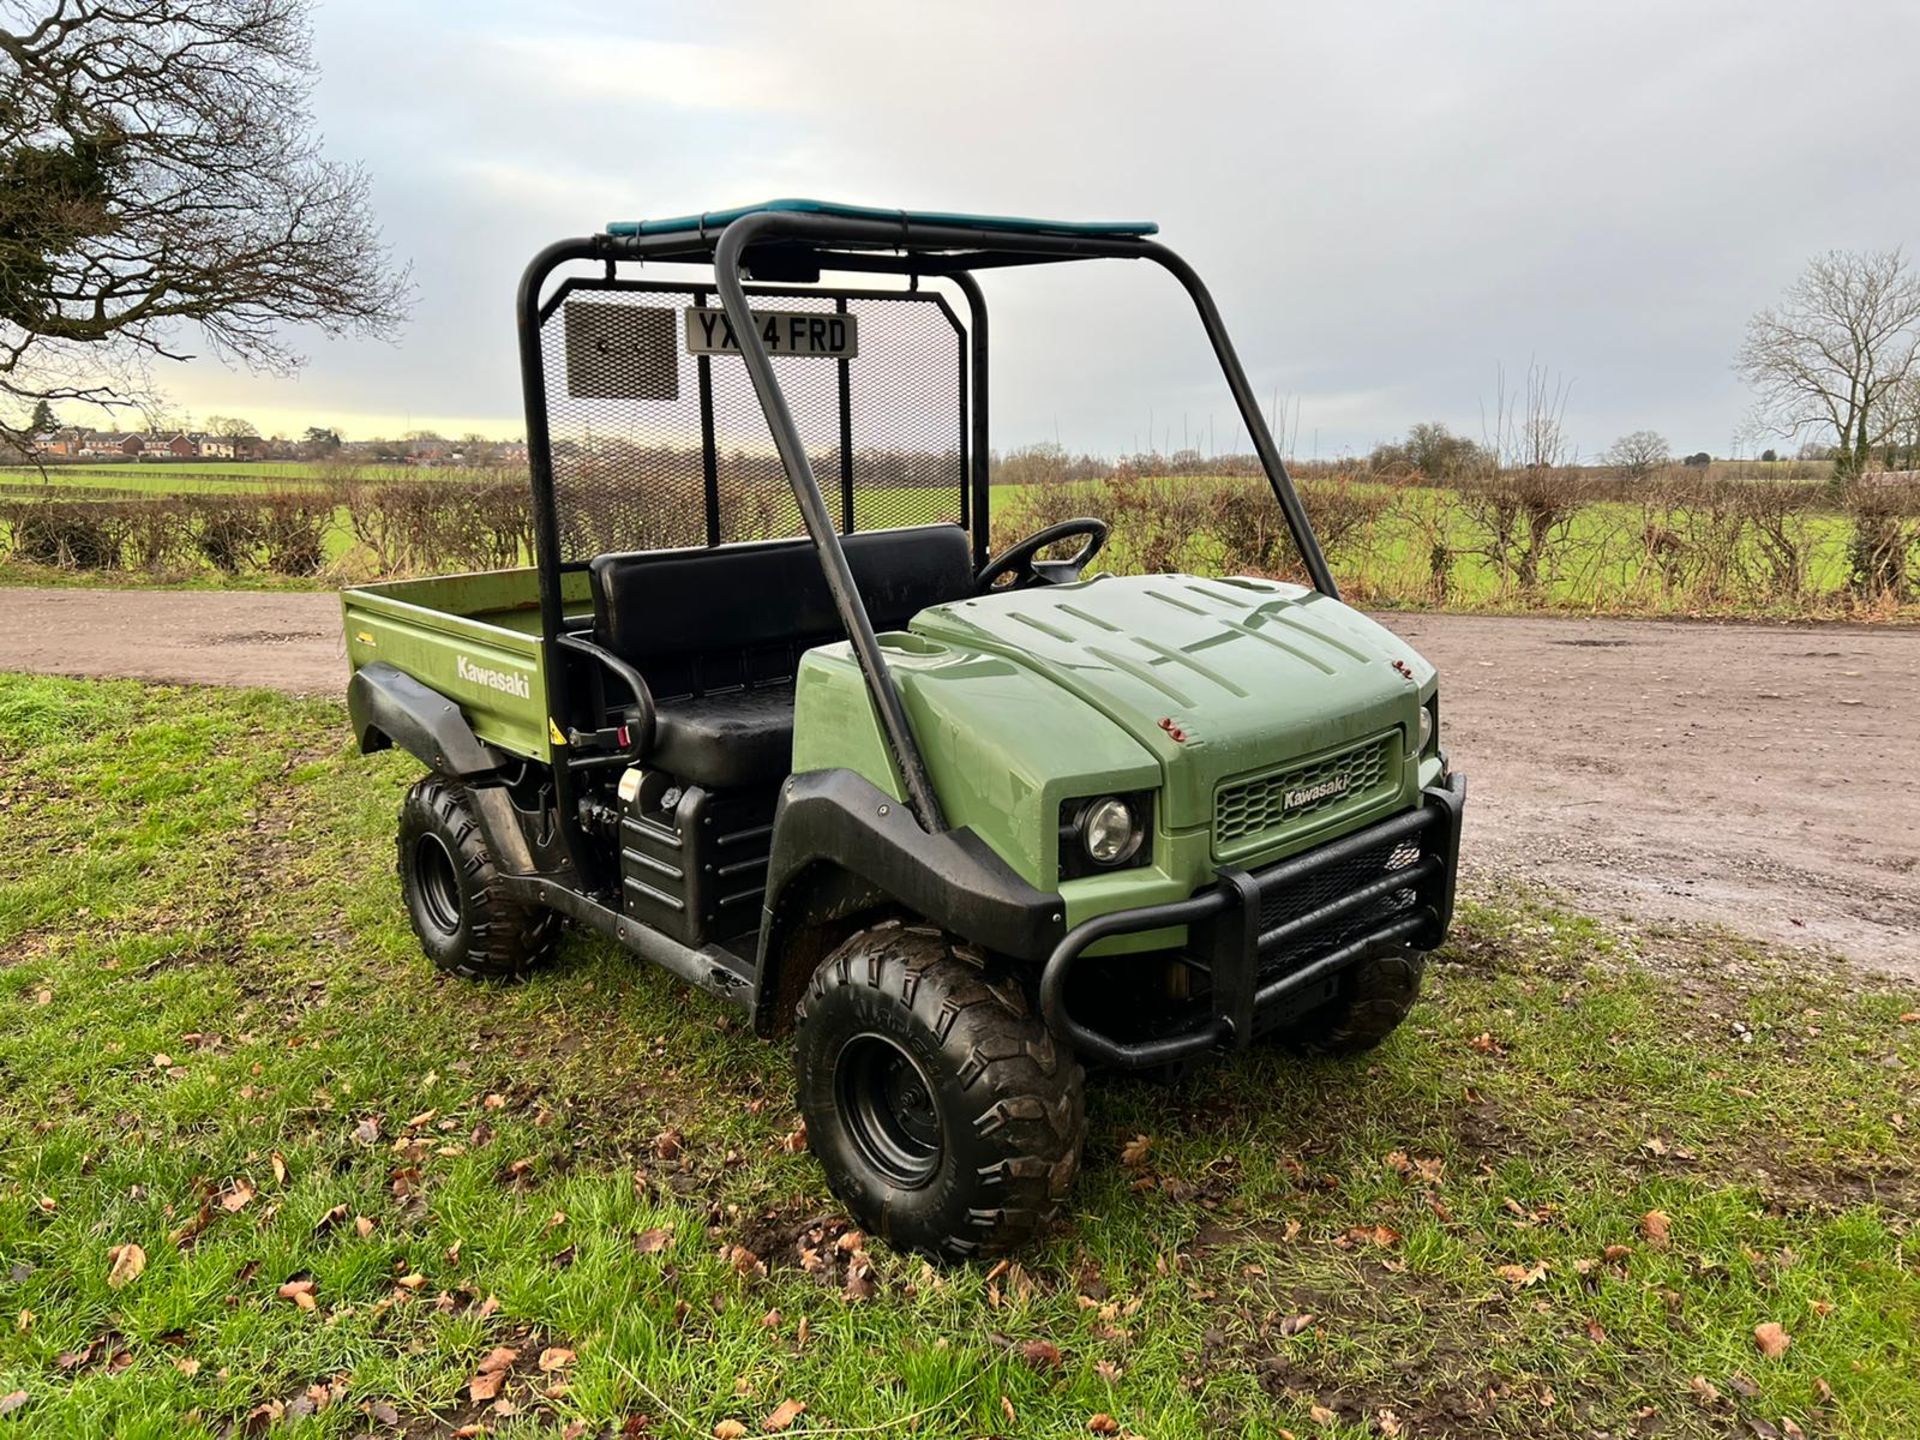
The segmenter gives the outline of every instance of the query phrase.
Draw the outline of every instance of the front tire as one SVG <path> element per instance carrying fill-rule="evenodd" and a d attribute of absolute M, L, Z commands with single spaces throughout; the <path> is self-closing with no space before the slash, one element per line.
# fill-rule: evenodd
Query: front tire
<path fill-rule="evenodd" d="M 1306 1057 L 1336 1058 L 1368 1052 L 1384 1042 L 1408 1015 L 1419 996 L 1426 956 L 1419 951 L 1397 950 L 1355 962 L 1340 973 L 1339 986 L 1333 998 L 1275 1031 L 1274 1040 L 1290 1051 Z"/>
<path fill-rule="evenodd" d="M 543 907 L 526 904 L 505 895 L 502 877 L 463 787 L 437 775 L 423 778 L 410 789 L 401 808 L 398 836 L 398 867 L 406 908 L 423 950 L 438 968 L 468 979 L 507 979 L 519 976 L 549 960 L 559 938 L 561 916 Z"/>
<path fill-rule="evenodd" d="M 937 929 L 891 922 L 855 934 L 817 969 L 796 1011 L 795 1068 L 809 1145 L 823 1167 L 830 1187 L 862 1227 L 898 1247 L 948 1262 L 1005 1252 L 1033 1238 L 1057 1217 L 1075 1175 L 1085 1138 L 1084 1072 L 1035 1017 L 1017 983 L 960 957 Z"/>

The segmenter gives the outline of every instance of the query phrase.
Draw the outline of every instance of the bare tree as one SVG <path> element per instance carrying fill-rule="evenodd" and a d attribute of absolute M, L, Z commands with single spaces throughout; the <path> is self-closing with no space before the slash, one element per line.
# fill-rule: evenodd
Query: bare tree
<path fill-rule="evenodd" d="M 284 324 L 311 324 L 326 333 L 390 334 L 404 316 L 408 280 L 391 262 L 368 206 L 365 173 L 323 157 L 306 102 L 313 80 L 306 0 L 0 0 L 0 393 L 25 402 L 78 400 L 111 406 L 151 401 L 151 362 L 184 358 L 196 331 L 214 353 L 257 369 L 284 373 L 301 363 L 279 335 Z M 0 422 L 0 443 L 25 448 L 22 432 Z"/>
<path fill-rule="evenodd" d="M 1753 316 L 1735 368 L 1756 390 L 1760 415 L 1773 432 L 1791 437 L 1810 430 L 1830 432 L 1836 442 L 1835 477 L 1841 483 L 1859 476 L 1900 418 L 1890 400 L 1920 369 L 1920 281 L 1897 249 L 1883 252 L 1831 252 L 1812 261 L 1778 307 L 1770 307 Z"/>
<path fill-rule="evenodd" d="M 1457 481 L 1469 543 L 1459 553 L 1481 555 L 1491 566 L 1503 589 L 1512 587 L 1530 595 L 1543 589 L 1572 540 L 1572 526 L 1589 488 L 1575 467 L 1578 455 L 1564 424 L 1571 384 L 1538 362 L 1529 364 L 1522 389 L 1511 388 L 1504 369 L 1499 369 L 1491 414 L 1483 413 L 1482 464 L 1478 473 Z"/>
<path fill-rule="evenodd" d="M 1886 449 L 1887 469 L 1900 471 L 1920 470 L 1920 373 L 1915 373 L 1890 398 L 1891 418 Z"/>
<path fill-rule="evenodd" d="M 225 438 L 257 438 L 259 432 L 253 424 L 243 418 L 217 415 L 207 417 L 206 426 L 207 432 L 215 436 Z"/>
<path fill-rule="evenodd" d="M 1577 462 L 1577 450 L 1566 432 L 1565 415 L 1572 384 L 1536 360 L 1528 364 L 1523 388 L 1511 387 L 1503 365 L 1496 368 L 1496 390 L 1490 416 L 1483 405 L 1483 461 L 1496 470 L 1522 469 L 1551 470 Z"/>
<path fill-rule="evenodd" d="M 1639 430 L 1620 436 L 1602 456 L 1623 479 L 1643 479 L 1670 462 L 1670 450 L 1665 437 L 1651 430 Z"/>

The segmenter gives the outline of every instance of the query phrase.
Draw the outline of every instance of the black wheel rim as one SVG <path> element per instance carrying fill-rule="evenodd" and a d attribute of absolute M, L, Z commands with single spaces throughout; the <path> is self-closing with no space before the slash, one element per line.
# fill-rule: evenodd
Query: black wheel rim
<path fill-rule="evenodd" d="M 417 838 L 413 854 L 415 888 L 423 919 L 442 936 L 453 936 L 460 928 L 462 906 L 457 874 L 451 853 L 440 836 L 428 833 Z"/>
<path fill-rule="evenodd" d="M 898 1188 L 914 1188 L 928 1183 L 938 1170 L 944 1147 L 940 1117 L 932 1087 L 918 1065 L 906 1051 L 887 1037 L 867 1033 L 851 1040 L 841 1051 L 835 1069 L 836 1100 L 850 1136 L 862 1159 Z"/>

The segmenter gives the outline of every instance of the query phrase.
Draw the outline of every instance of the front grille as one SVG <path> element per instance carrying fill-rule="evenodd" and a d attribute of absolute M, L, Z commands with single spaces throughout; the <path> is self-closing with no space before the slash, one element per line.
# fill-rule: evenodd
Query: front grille
<path fill-rule="evenodd" d="M 1422 847 L 1418 835 L 1388 840 L 1325 867 L 1287 885 L 1261 886 L 1260 932 L 1269 933 L 1281 925 L 1395 872 L 1409 872 L 1409 884 L 1392 890 L 1362 908 L 1261 950 L 1258 972 L 1263 983 L 1280 974 L 1296 970 L 1362 936 L 1379 929 L 1418 904 L 1418 883 L 1411 873 L 1422 857 Z"/>
<path fill-rule="evenodd" d="M 1355 807 L 1377 798 L 1382 789 L 1393 784 L 1394 733 L 1365 742 L 1337 755 L 1221 788 L 1216 795 L 1213 836 L 1216 853 L 1338 808 Z"/>

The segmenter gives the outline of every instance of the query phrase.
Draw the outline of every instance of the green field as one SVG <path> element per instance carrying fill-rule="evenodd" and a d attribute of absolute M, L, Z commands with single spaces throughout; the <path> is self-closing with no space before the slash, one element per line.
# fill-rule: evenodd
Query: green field
<path fill-rule="evenodd" d="M 237 462 L 173 462 L 69 464 L 48 467 L 45 472 L 29 466 L 0 466 L 0 486 L 122 491 L 151 495 L 240 492 L 325 483 L 340 474 L 337 468 L 309 462 L 289 461 Z M 399 481 L 422 478 L 446 478 L 461 472 L 400 466 L 356 466 L 354 477 L 374 481 Z"/>
<path fill-rule="evenodd" d="M 413 762 L 347 755 L 341 707 L 264 695 L 0 676 L 0 1235 L 0 1428 L 23 1435 L 440 1434 L 474 1423 L 497 1435 L 756 1435 L 786 1400 L 807 1406 L 787 1434 L 946 1437 L 1107 1434 L 1262 1437 L 1819 1435 L 1893 1440 L 1920 1432 L 1920 1278 L 1913 1255 L 1920 996 L 1803 956 L 1764 954 L 1715 936 L 1628 934 L 1503 891 L 1470 896 L 1413 1022 L 1367 1060 L 1303 1065 L 1263 1052 L 1170 1089 L 1105 1081 L 1092 1087 L 1088 1160 L 1065 1228 L 1011 1267 L 940 1272 L 854 1236 L 803 1152 L 783 1050 L 602 941 L 570 936 L 554 968 L 519 986 L 479 986 L 436 978 L 411 942 L 393 874 L 392 826 Z M 1755 1328 L 1777 1325 L 1789 1348 L 1764 1352 Z"/>

